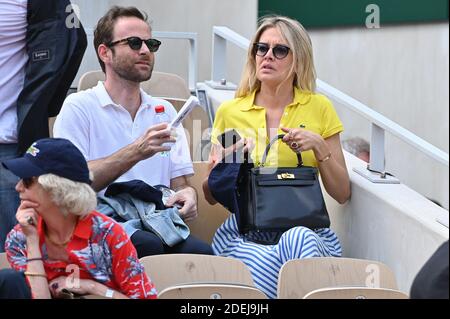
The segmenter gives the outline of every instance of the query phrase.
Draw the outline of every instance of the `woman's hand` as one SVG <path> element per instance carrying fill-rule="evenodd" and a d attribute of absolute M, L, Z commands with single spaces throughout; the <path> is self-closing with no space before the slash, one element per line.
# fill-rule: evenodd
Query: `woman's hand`
<path fill-rule="evenodd" d="M 203 180 L 202 187 L 205 198 L 208 203 L 214 206 L 217 202 L 212 195 L 209 189 L 208 182 L 208 177 L 213 168 L 221 162 L 226 157 L 240 149 L 242 149 L 243 153 L 251 154 L 255 146 L 252 138 L 248 138 L 241 139 L 235 144 L 225 149 L 221 145 L 217 144 L 212 144 L 208 162 L 209 164 L 207 177 Z"/>
<path fill-rule="evenodd" d="M 54 299 L 55 298 L 62 298 L 65 294 L 69 293 L 73 293 L 79 295 L 94 294 L 94 290 L 96 282 L 92 280 L 85 279 L 81 279 L 71 280 L 71 278 L 65 276 L 61 276 L 53 280 L 49 284 L 49 289 Z"/>
<path fill-rule="evenodd" d="M 213 144 L 212 147 L 213 147 L 210 158 L 212 165 L 211 169 L 219 163 L 223 161 L 223 159 L 229 156 L 234 152 L 241 150 L 243 154 L 251 154 L 255 146 L 252 138 L 248 138 L 241 139 L 231 146 L 224 148 L 220 145 Z"/>
<path fill-rule="evenodd" d="M 35 209 L 40 206 L 38 203 L 32 202 L 27 200 L 23 200 L 20 205 L 18 209 L 16 214 L 16 218 L 18 222 L 21 226 L 23 232 L 27 238 L 27 240 L 34 240 L 38 241 L 39 239 L 38 235 L 37 226 L 38 215 Z"/>
<path fill-rule="evenodd" d="M 283 137 L 283 141 L 296 153 L 312 150 L 314 153 L 317 159 L 325 158 L 330 152 L 326 142 L 319 134 L 300 128 L 286 128 L 282 127 L 281 130 L 287 134 Z"/>
<path fill-rule="evenodd" d="M 64 298 L 69 293 L 80 295 L 93 295 L 117 299 L 128 299 L 128 297 L 120 292 L 115 290 L 112 291 L 112 296 L 107 293 L 112 290 L 105 285 L 90 279 L 83 279 L 73 280 L 70 278 L 65 276 L 61 276 L 53 280 L 49 284 L 49 289 L 51 293 L 54 298 Z"/>

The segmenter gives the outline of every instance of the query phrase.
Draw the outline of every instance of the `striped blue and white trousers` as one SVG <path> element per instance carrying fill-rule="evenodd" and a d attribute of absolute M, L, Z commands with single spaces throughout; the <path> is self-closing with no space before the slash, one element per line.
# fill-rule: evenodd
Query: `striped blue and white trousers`
<path fill-rule="evenodd" d="M 276 298 L 277 294 L 277 285 L 279 272 L 283 264 L 289 260 L 316 257 L 323 257 L 327 256 L 340 257 L 342 253 L 340 243 L 336 235 L 331 229 L 327 228 L 312 230 L 305 227 L 295 227 L 290 229 L 282 234 L 278 243 L 274 245 L 264 245 L 252 242 L 246 237 L 239 233 L 235 215 L 231 214 L 229 218 L 219 227 L 214 237 L 212 245 L 215 254 L 217 255 L 236 258 L 244 262 L 250 270 L 256 287 L 262 291 L 270 298 Z"/>

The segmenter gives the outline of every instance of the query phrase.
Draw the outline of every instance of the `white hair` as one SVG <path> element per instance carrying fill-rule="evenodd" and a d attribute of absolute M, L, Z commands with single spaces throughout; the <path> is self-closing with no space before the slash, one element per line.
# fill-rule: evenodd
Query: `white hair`
<path fill-rule="evenodd" d="M 347 151 L 352 154 L 356 156 L 363 152 L 370 153 L 370 144 L 364 139 L 360 137 L 354 137 L 343 141 L 342 143 L 342 147 Z"/>
<path fill-rule="evenodd" d="M 54 204 L 58 206 L 63 214 L 66 216 L 70 213 L 75 215 L 82 216 L 86 215 L 96 208 L 97 202 L 96 194 L 89 184 L 77 182 L 52 174 L 46 174 L 38 177 L 38 183 L 42 186 L 44 190 L 48 192 Z M 90 173 L 90 178 L 92 181 L 92 173 Z"/>

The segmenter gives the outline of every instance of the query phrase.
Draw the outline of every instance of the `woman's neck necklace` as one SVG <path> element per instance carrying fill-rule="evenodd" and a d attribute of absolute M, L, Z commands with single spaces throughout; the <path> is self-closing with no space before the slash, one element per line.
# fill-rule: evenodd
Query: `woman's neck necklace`
<path fill-rule="evenodd" d="M 268 94 L 267 92 L 261 93 L 261 90 L 257 96 L 256 95 L 255 103 L 258 105 L 263 106 L 267 108 L 274 108 L 278 109 L 278 108 L 287 106 L 293 102 L 294 96 L 293 92 L 289 92 L 291 93 L 286 95 L 281 95 L 281 94 L 277 96 L 276 95 Z"/>
<path fill-rule="evenodd" d="M 73 227 L 71 233 L 70 231 L 70 236 L 66 241 L 62 242 L 55 241 L 55 240 L 51 238 L 51 237 L 48 233 L 48 229 L 49 228 L 45 227 L 45 238 L 52 244 L 59 247 L 63 247 L 67 246 L 70 241 L 71 241 L 73 237 L 73 233 L 76 227 L 77 223 L 75 223 L 75 225 Z"/>
<path fill-rule="evenodd" d="M 48 241 L 52 244 L 56 246 L 63 247 L 67 246 L 67 245 L 72 239 L 72 234 L 69 239 L 61 243 L 59 242 L 54 241 L 48 234 L 46 234 L 45 238 L 49 240 Z"/>

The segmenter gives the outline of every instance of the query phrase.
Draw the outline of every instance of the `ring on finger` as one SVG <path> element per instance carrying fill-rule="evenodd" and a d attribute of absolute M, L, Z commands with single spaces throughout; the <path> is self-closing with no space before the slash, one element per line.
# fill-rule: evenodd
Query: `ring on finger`
<path fill-rule="evenodd" d="M 290 148 L 297 149 L 299 148 L 299 144 L 297 142 L 293 141 L 293 143 L 292 141 L 290 145 L 292 147 Z"/>
<path fill-rule="evenodd" d="M 33 218 L 30 216 L 27 217 L 27 222 L 29 225 L 33 225 L 34 223 Z"/>

